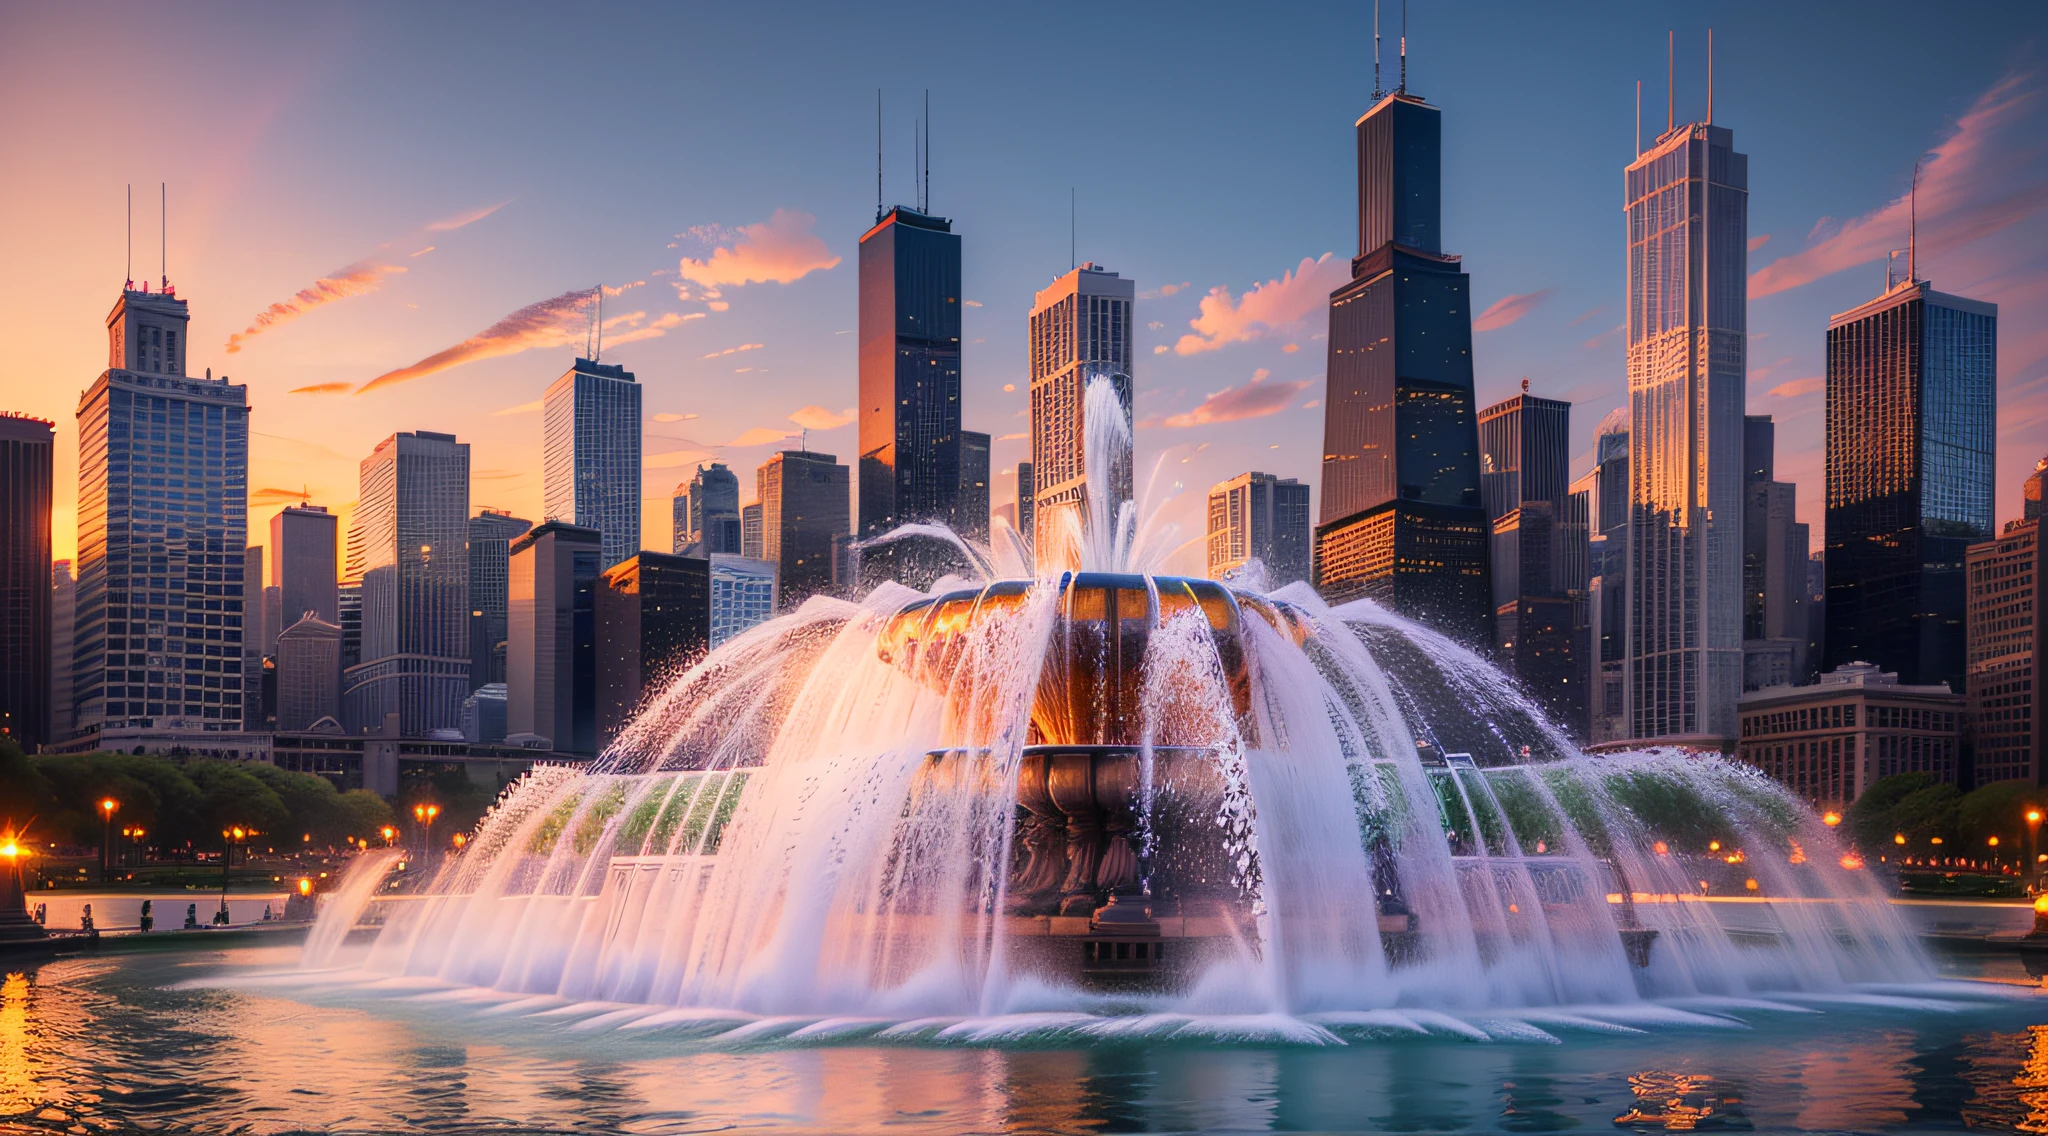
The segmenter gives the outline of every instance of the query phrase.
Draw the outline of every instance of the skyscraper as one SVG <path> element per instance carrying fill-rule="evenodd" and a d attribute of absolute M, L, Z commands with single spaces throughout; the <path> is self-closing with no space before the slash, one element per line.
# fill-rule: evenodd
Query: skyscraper
<path fill-rule="evenodd" d="M 1570 403 L 1531 395 L 1525 378 L 1522 393 L 1481 410 L 1478 417 L 1481 471 L 1481 493 L 1489 518 L 1496 520 L 1528 501 L 1545 501 L 1562 508 L 1568 489 Z"/>
<path fill-rule="evenodd" d="M 1974 773 L 1978 784 L 2018 778 L 2039 785 L 2048 755 L 2048 654 L 2048 554 L 2048 544 L 2042 541 L 2043 520 L 2037 516 L 2009 522 L 2000 536 L 1967 549 L 1967 683 L 1975 750 Z"/>
<path fill-rule="evenodd" d="M 242 565 L 247 534 L 248 412 L 245 386 L 183 374 L 187 303 L 170 294 L 124 290 L 107 318 L 109 367 L 81 397 L 77 413 L 80 436 L 74 690 L 77 729 L 86 732 L 110 725 L 167 726 L 172 719 L 200 729 L 230 731 L 242 729 L 245 598 Z"/>
<path fill-rule="evenodd" d="M 1744 690 L 1807 683 L 1811 669 L 1807 653 L 1809 628 L 1806 607 L 1806 577 L 1809 537 L 1808 527 L 1796 521 L 1796 486 L 1775 480 L 1775 426 L 1769 416 L 1746 416 L 1744 450 L 1743 623 Z"/>
<path fill-rule="evenodd" d="M 1964 694 L 1966 659 L 1964 558 L 1968 546 L 1994 537 L 1997 308 L 1993 305 L 1937 292 L 1924 280 L 1907 280 L 1867 303 L 1831 318 L 1827 334 L 1826 397 L 1826 660 L 1830 668 L 1861 660 L 1874 663 L 1907 684 L 1945 683 Z"/>
<path fill-rule="evenodd" d="M 765 540 L 763 506 L 759 501 L 743 506 L 741 513 L 742 522 L 741 555 L 745 558 L 757 560 L 764 559 Z"/>
<path fill-rule="evenodd" d="M 533 528 L 531 522 L 510 516 L 507 511 L 483 509 L 468 524 L 470 637 L 470 689 L 506 681 L 507 602 L 509 542 Z"/>
<path fill-rule="evenodd" d="M 1522 393 L 1481 410 L 1478 416 L 1482 499 L 1490 521 L 1490 563 L 1495 650 L 1504 664 L 1557 723 L 1578 734 L 1584 727 L 1588 703 L 1585 645 L 1581 641 L 1581 608 L 1585 601 L 1585 525 L 1568 487 L 1570 403 L 1530 395 L 1525 378 Z M 1590 513 L 1590 492 L 1584 505 Z"/>
<path fill-rule="evenodd" d="M 545 517 L 601 531 L 606 568 L 640 551 L 642 387 L 624 367 L 580 358 L 547 389 L 543 401 L 543 493 Z"/>
<path fill-rule="evenodd" d="M 1252 471 L 1212 486 L 1208 496 L 1207 572 L 1212 579 L 1223 579 L 1255 560 L 1262 562 L 1269 588 L 1309 578 L 1311 539 L 1308 486 L 1294 479 L 1281 479 L 1274 475 Z"/>
<path fill-rule="evenodd" d="M 1083 263 L 1035 294 L 1029 325 L 1031 467 L 1034 474 L 1034 519 L 1054 517 L 1054 509 L 1077 509 L 1088 500 L 1084 456 L 1087 433 L 1085 390 L 1090 379 L 1103 376 L 1115 383 L 1127 421 L 1131 416 L 1134 395 L 1133 384 L 1135 283 L 1092 263 Z M 1111 472 L 1111 506 L 1133 498 L 1133 468 L 1127 456 Z M 1055 553 L 1050 540 L 1038 540 L 1034 532 L 1034 544 L 1048 556 Z"/>
<path fill-rule="evenodd" d="M 310 730 L 329 718 L 338 729 L 341 717 L 340 689 L 342 628 L 310 610 L 279 634 L 275 665 L 277 693 L 276 729 L 283 732 Z"/>
<path fill-rule="evenodd" d="M 677 486 L 672 498 L 672 550 L 677 555 L 737 554 L 741 551 L 739 485 L 738 477 L 721 463 L 711 463 L 709 467 L 699 466 L 689 481 Z"/>
<path fill-rule="evenodd" d="M 51 680 L 51 741 L 67 740 L 74 733 L 73 689 L 74 626 L 76 607 L 76 585 L 70 560 L 60 560 L 53 563 L 52 635 L 49 655 Z"/>
<path fill-rule="evenodd" d="M 470 691 L 468 552 L 469 447 L 450 434 L 420 431 L 389 436 L 360 465 L 359 497 L 349 538 L 347 575 L 361 582 L 361 661 L 344 673 L 344 723 L 352 733 L 381 728 L 387 714 L 397 713 L 402 735 L 420 738 L 435 729 L 459 729 L 462 700 Z"/>
<path fill-rule="evenodd" d="M 1595 743 L 1618 741 L 1629 737 L 1627 706 L 1624 697 L 1624 674 L 1627 656 L 1627 586 L 1630 478 L 1629 473 L 1629 412 L 1621 406 L 1604 418 L 1595 429 L 1595 465 L 1581 481 L 1588 497 L 1587 668 L 1590 740 Z"/>
<path fill-rule="evenodd" d="M 952 523 L 958 515 L 961 474 L 961 242 L 948 220 L 901 206 L 878 212 L 877 223 L 859 239 L 859 523 L 854 531 L 867 540 L 911 522 Z M 945 565 L 927 562 L 920 544 L 916 542 L 873 549 L 867 561 L 877 572 L 916 582 L 937 574 Z M 792 599 L 810 591 L 785 565 L 784 589 Z"/>
<path fill-rule="evenodd" d="M 986 433 L 962 430 L 961 482 L 958 514 L 952 526 L 958 534 L 965 538 L 986 543 L 990 535 L 991 513 L 990 499 L 991 455 L 991 436 Z"/>
<path fill-rule="evenodd" d="M 598 715 L 595 594 L 601 569 L 602 539 L 598 531 L 551 520 L 515 539 L 510 546 L 507 671 L 508 741 L 543 739 L 557 752 L 584 754 L 596 753 Z"/>
<path fill-rule="evenodd" d="M 28 750 L 54 739 L 51 671 L 53 622 L 51 505 L 53 482 L 54 423 L 31 417 L 0 413 L 0 733 Z"/>
<path fill-rule="evenodd" d="M 644 551 L 602 573 L 596 586 L 598 747 L 607 748 L 638 712 L 644 696 L 680 674 L 709 650 L 712 614 L 711 568 L 708 559 Z"/>
<path fill-rule="evenodd" d="M 794 608 L 814 594 L 829 591 L 833 582 L 833 538 L 848 533 L 849 501 L 849 472 L 833 455 L 801 451 L 783 451 L 773 455 L 757 469 L 757 488 L 762 514 L 762 559 L 778 565 L 780 603 L 786 611 Z"/>
<path fill-rule="evenodd" d="M 264 699 L 263 684 L 263 663 L 266 653 L 275 651 L 270 644 L 278 632 L 277 628 L 266 621 L 246 629 L 243 644 L 243 728 L 249 730 L 267 729 L 269 725 Z M 247 546 L 244 553 L 243 588 L 245 598 L 262 596 L 263 590 L 265 550 L 263 546 Z M 264 619 L 264 614 L 258 606 L 257 619 Z"/>
<path fill-rule="evenodd" d="M 1016 468 L 1016 530 L 1027 539 L 1035 539 L 1035 524 L 1036 488 L 1035 467 L 1031 461 L 1019 462 Z"/>
<path fill-rule="evenodd" d="M 1456 257 L 1441 253 L 1441 112 L 1404 89 L 1384 95 L 1357 123 L 1360 243 L 1349 283 L 1332 293 L 1328 344 L 1321 510 L 1316 539 L 1317 586 L 1334 602 L 1366 595 L 1459 638 L 1484 643 L 1490 634 L 1489 527 L 1481 495 L 1472 370 L 1469 283 Z"/>
<path fill-rule="evenodd" d="M 710 558 L 711 611 L 710 646 L 714 649 L 726 641 L 774 617 L 777 604 L 776 590 L 777 570 L 775 565 L 764 561 L 714 553 Z"/>
<path fill-rule="evenodd" d="M 1631 736 L 1725 745 L 1737 734 L 1736 702 L 1742 690 L 1742 479 L 1746 352 L 1747 161 L 1725 127 L 1696 123 L 1673 126 L 1627 166 L 1624 179 L 1628 270 L 1627 352 L 1630 399 L 1630 522 L 1625 690 Z"/>
<path fill-rule="evenodd" d="M 309 611 L 324 621 L 339 625 L 338 574 L 338 518 L 324 507 L 303 503 L 282 509 L 270 522 L 269 585 L 280 588 L 280 627 L 265 632 L 273 639 Z"/>

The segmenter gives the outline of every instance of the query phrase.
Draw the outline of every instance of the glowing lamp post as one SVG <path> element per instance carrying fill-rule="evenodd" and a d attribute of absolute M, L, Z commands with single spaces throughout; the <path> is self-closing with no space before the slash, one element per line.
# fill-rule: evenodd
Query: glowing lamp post
<path fill-rule="evenodd" d="M 1822 820 L 1825 825 L 1831 828 L 1838 826 L 1842 821 L 1841 815 L 1834 811 L 1828 811 L 1823 815 Z"/>
<path fill-rule="evenodd" d="M 440 812 L 439 805 L 428 803 L 415 805 L 413 811 L 417 823 L 421 826 L 422 838 L 421 858 L 424 863 L 431 850 L 431 827 Z"/>
<path fill-rule="evenodd" d="M 108 881 L 112 859 L 111 852 L 112 818 L 119 808 L 119 802 L 111 798 L 105 798 L 98 804 L 103 817 L 103 844 L 100 868 L 100 879 L 103 884 Z"/>
<path fill-rule="evenodd" d="M 240 826 L 233 826 L 222 831 L 224 844 L 223 853 L 223 880 L 220 907 L 213 920 L 216 925 L 226 927 L 230 921 L 228 902 L 230 875 L 233 857 L 233 850 L 236 844 L 243 843 L 254 833 Z"/>
<path fill-rule="evenodd" d="M 2039 807 L 2029 806 L 2024 815 L 2028 831 L 2027 853 L 2023 871 L 2030 875 L 2039 863 L 2038 850 L 2038 833 L 2044 814 Z"/>
<path fill-rule="evenodd" d="M 387 847 L 392 846 L 396 833 L 396 829 L 392 826 L 387 825 L 382 827 L 381 832 L 382 837 L 385 839 Z"/>
<path fill-rule="evenodd" d="M 0 832 L 0 943 L 31 942 L 45 937 L 45 929 L 27 914 L 21 861 L 29 855 L 28 850 L 20 845 L 13 832 Z"/>

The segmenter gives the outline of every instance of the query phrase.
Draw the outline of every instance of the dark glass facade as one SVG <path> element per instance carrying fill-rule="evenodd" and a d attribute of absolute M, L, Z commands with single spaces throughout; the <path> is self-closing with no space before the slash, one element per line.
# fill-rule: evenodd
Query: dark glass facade
<path fill-rule="evenodd" d="M 34 418 L 0 414 L 0 734 L 28 750 L 55 739 L 52 724 L 52 535 L 51 528 L 53 423 Z"/>
<path fill-rule="evenodd" d="M 556 752 L 593 754 L 597 751 L 598 713 L 596 593 L 599 585 L 602 538 L 598 530 L 547 521 L 511 542 L 508 570 L 507 734 L 544 737 Z"/>
<path fill-rule="evenodd" d="M 509 543 L 531 529 L 533 523 L 488 508 L 469 520 L 470 690 L 489 684 L 506 682 L 506 661 Z"/>
<path fill-rule="evenodd" d="M 1370 595 L 1400 612 L 1475 643 L 1490 639 L 1489 522 L 1482 500 L 1471 352 L 1469 282 L 1455 258 L 1439 253 L 1440 125 L 1437 109 L 1405 93 L 1387 96 L 1358 122 L 1361 243 L 1351 282 L 1332 294 L 1329 332 L 1321 518 L 1317 531 L 1317 585 L 1333 602 Z"/>
<path fill-rule="evenodd" d="M 763 516 L 761 558 L 779 566 L 779 602 L 784 610 L 792 610 L 813 595 L 830 591 L 834 583 L 833 539 L 848 534 L 849 500 L 849 470 L 832 455 L 801 451 L 784 451 L 772 456 L 757 469 L 757 491 Z"/>
<path fill-rule="evenodd" d="M 647 692 L 658 689 L 704 655 L 710 648 L 711 616 L 711 576 L 709 559 L 643 552 L 602 573 L 594 596 L 597 627 L 597 678 L 599 749 L 607 748 L 632 719 Z"/>
<path fill-rule="evenodd" d="M 1489 516 L 1496 520 L 1528 501 L 1547 501 L 1562 509 L 1569 479 L 1569 425 L 1571 403 L 1524 394 L 1507 399 L 1481 411 L 1478 420 L 1481 457 L 1481 493 Z"/>
<path fill-rule="evenodd" d="M 1966 551 L 1970 544 L 1992 539 L 1993 527 L 1997 312 L 1995 306 L 1935 292 L 1925 281 L 1898 286 L 1885 296 L 1831 319 L 1827 337 L 1826 664 L 1830 669 L 1856 660 L 1874 663 L 1911 685 L 1946 683 L 1957 693 L 1966 692 Z"/>
<path fill-rule="evenodd" d="M 961 482 L 958 500 L 959 514 L 952 526 L 962 537 L 986 543 L 990 535 L 991 495 L 991 437 L 988 433 L 961 431 Z"/>
<path fill-rule="evenodd" d="M 952 523 L 958 516 L 961 479 L 961 243 L 949 220 L 899 206 L 886 212 L 861 239 L 859 249 L 859 523 L 855 531 L 865 540 L 914 522 Z M 880 548 L 864 558 L 864 568 L 874 570 L 899 552 Z M 904 563 L 899 576 L 914 581 L 926 574 L 917 564 Z M 785 572 L 785 594 L 793 582 Z"/>

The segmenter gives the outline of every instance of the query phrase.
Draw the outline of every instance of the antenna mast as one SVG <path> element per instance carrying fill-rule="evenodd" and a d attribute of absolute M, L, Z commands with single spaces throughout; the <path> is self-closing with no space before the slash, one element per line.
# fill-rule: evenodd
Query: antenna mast
<path fill-rule="evenodd" d="M 1667 57 L 1667 134 L 1675 128 L 1675 29 L 1668 31 Z"/>
<path fill-rule="evenodd" d="M 596 302 L 596 345 L 595 352 L 591 357 L 593 362 L 597 362 L 601 358 L 602 344 L 602 312 L 603 286 L 601 282 L 596 288 L 597 297 Z"/>
<path fill-rule="evenodd" d="M 1710 26 L 1708 30 L 1708 47 L 1707 68 L 1708 72 L 1706 122 L 1710 126 L 1713 121 L 1714 92 L 1713 57 L 1713 30 Z"/>
<path fill-rule="evenodd" d="M 1070 271 L 1077 267 L 1077 191 L 1075 187 L 1070 186 Z"/>
<path fill-rule="evenodd" d="M 1373 99 L 1376 104 L 1383 95 L 1381 79 L 1381 56 L 1380 5 L 1379 0 L 1375 0 L 1374 9 L 1374 61 L 1373 74 L 1374 78 Z"/>
<path fill-rule="evenodd" d="M 160 291 L 168 293 L 167 262 L 167 183 L 160 183 Z"/>
<path fill-rule="evenodd" d="M 1402 7 L 1402 28 L 1400 40 L 1400 82 L 1398 90 L 1405 93 L 1406 89 L 1406 72 L 1407 48 L 1406 35 L 1407 13 L 1407 0 L 1403 0 Z"/>
<path fill-rule="evenodd" d="M 132 273 L 132 182 L 127 185 L 127 261 L 125 271 L 125 281 L 124 290 L 133 290 L 134 280 Z"/>
<path fill-rule="evenodd" d="M 930 214 L 929 174 L 930 154 L 930 111 L 929 88 L 925 93 L 925 107 L 923 173 L 924 200 L 923 211 Z"/>
<path fill-rule="evenodd" d="M 882 122 L 882 91 L 878 87 L 877 95 L 877 221 L 881 219 L 883 207 L 883 145 Z"/>
<path fill-rule="evenodd" d="M 1909 193 L 1909 242 L 1908 253 L 1909 257 L 1908 278 L 1909 283 L 1917 281 L 1917 184 L 1924 155 L 1916 159 L 1912 187 Z"/>
<path fill-rule="evenodd" d="M 1642 84 L 1639 79 L 1636 83 L 1635 123 L 1635 152 L 1637 157 L 1641 157 L 1641 96 Z"/>

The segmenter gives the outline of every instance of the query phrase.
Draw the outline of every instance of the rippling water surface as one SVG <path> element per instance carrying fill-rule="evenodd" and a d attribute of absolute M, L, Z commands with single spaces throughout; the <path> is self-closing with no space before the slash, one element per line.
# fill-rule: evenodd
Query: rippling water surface
<path fill-rule="evenodd" d="M 1952 984 L 1861 991 L 1837 997 L 1540 1011 L 1469 1018 L 1396 1014 L 1319 1020 L 1051 1014 L 900 1022 L 664 1014 L 645 1008 L 518 998 L 481 991 L 298 972 L 290 949 L 69 959 L 8 973 L 0 993 L 0 1130 L 221 1132 L 506 1130 L 680 1132 L 751 1130 L 953 1132 L 1965 1129 L 2048 1131 L 2048 1000 L 2020 985 Z"/>

